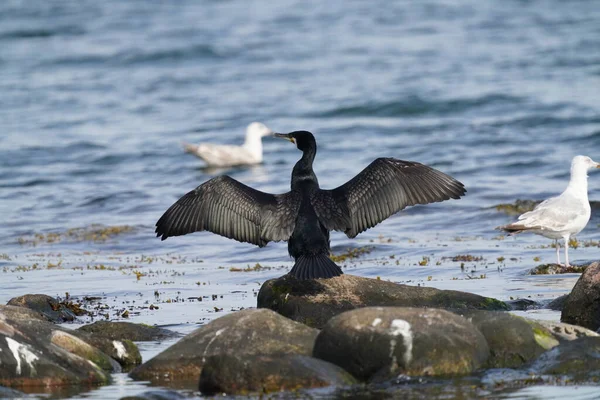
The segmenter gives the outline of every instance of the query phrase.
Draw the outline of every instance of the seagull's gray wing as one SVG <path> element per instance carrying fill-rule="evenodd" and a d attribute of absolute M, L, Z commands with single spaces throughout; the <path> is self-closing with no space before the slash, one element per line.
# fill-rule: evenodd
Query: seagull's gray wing
<path fill-rule="evenodd" d="M 156 234 L 163 240 L 172 236 L 177 236 L 199 231 L 209 231 L 242 242 L 250 243 L 263 247 L 270 241 L 277 241 L 288 240 L 293 231 L 300 204 L 300 198 L 293 192 L 277 195 L 262 192 L 247 186 L 228 176 L 220 176 L 207 181 L 182 197 L 169 208 L 156 223 Z"/>
<path fill-rule="evenodd" d="M 343 185 L 332 190 L 322 190 L 315 193 L 311 200 L 320 220 L 327 229 L 343 231 L 350 239 L 381 222 L 393 214 L 409 206 L 443 201 L 451 198 L 458 199 L 466 192 L 463 184 L 451 177 L 437 170 L 420 163 L 400 160 L 392 158 L 378 158 L 352 179 Z"/>

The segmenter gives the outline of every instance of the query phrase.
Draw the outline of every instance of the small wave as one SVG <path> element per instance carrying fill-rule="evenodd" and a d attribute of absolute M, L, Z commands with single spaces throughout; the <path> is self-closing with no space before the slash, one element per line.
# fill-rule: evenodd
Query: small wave
<path fill-rule="evenodd" d="M 320 118 L 345 117 L 366 117 L 370 116 L 375 117 L 388 117 L 411 116 L 427 114 L 445 114 L 465 112 L 471 109 L 475 109 L 491 105 L 508 104 L 520 104 L 525 100 L 519 97 L 494 94 L 473 98 L 452 99 L 443 101 L 432 101 L 426 100 L 418 96 L 412 96 L 405 99 L 387 102 L 372 102 L 351 106 L 341 107 L 308 116 Z"/>
<path fill-rule="evenodd" d="M 142 52 L 134 50 L 112 54 L 103 55 L 89 54 L 85 54 L 56 59 L 50 62 L 49 65 L 59 66 L 72 65 L 97 65 L 101 64 L 116 65 L 130 65 L 150 63 L 164 61 L 185 61 L 199 59 L 211 59 L 220 58 L 224 57 L 211 46 L 207 45 L 197 45 L 191 47 L 171 49 L 166 49 L 149 52 Z M 49 64 L 41 64 L 44 66 Z"/>
<path fill-rule="evenodd" d="M 46 38 L 57 36 L 77 36 L 85 34 L 85 30 L 78 26 L 63 26 L 51 28 L 29 28 L 13 30 L 0 33 L 0 40 L 17 39 L 23 39 Z"/>
<path fill-rule="evenodd" d="M 7 188 L 20 188 L 40 186 L 53 184 L 55 182 L 52 180 L 45 179 L 41 179 L 35 178 L 37 179 L 26 180 L 28 181 L 16 182 L 12 182 L 4 184 L 0 184 L 0 187 Z"/>

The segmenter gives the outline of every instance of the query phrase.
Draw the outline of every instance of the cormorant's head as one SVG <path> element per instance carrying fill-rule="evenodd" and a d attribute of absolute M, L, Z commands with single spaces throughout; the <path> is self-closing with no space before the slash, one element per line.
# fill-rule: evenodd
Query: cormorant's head
<path fill-rule="evenodd" d="M 295 144 L 299 150 L 303 151 L 312 150 L 316 149 L 316 142 L 314 137 L 312 133 L 307 131 L 295 131 L 290 133 L 285 134 L 279 133 L 275 133 L 274 136 L 279 138 L 283 138 L 288 140 Z"/>

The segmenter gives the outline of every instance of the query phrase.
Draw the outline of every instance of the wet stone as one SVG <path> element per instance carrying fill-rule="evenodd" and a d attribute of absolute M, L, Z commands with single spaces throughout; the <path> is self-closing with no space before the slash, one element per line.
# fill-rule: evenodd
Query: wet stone
<path fill-rule="evenodd" d="M 232 313 L 212 321 L 186 336 L 178 342 L 131 372 L 132 379 L 149 380 L 154 383 L 166 384 L 175 383 L 180 387 L 196 389 L 203 366 L 209 356 L 229 354 L 241 355 L 246 354 L 260 355 L 289 354 L 311 355 L 317 330 L 287 319 L 270 310 L 260 309 L 249 309 Z"/>
<path fill-rule="evenodd" d="M 288 318 L 316 328 L 321 328 L 331 318 L 343 312 L 363 307 L 382 306 L 409 307 L 429 307 L 456 311 L 472 309 L 493 310 L 509 310 L 508 305 L 502 301 L 465 292 L 396 284 L 396 283 L 345 274 L 331 279 L 309 280 L 300 281 L 289 275 L 267 281 L 262 286 L 258 295 L 258 307 L 271 309 Z"/>
<path fill-rule="evenodd" d="M 231 394 L 268 393 L 282 391 L 292 391 L 305 388 L 317 388 L 329 386 L 347 386 L 357 382 L 350 374 L 339 367 L 328 362 L 304 355 L 278 355 L 274 356 L 258 355 L 234 355 L 228 354 L 208 357 L 205 363 L 200 377 L 199 390 L 205 395 L 214 395 L 222 393 Z"/>
<path fill-rule="evenodd" d="M 7 305 L 27 308 L 40 313 L 47 317 L 48 320 L 57 323 L 72 321 L 76 319 L 76 315 L 68 308 L 53 297 L 42 294 L 27 294 L 27 295 L 16 297 L 9 300 Z"/>
<path fill-rule="evenodd" d="M 565 342 L 541 355 L 531 366 L 531 371 L 538 374 L 543 374 L 567 376 L 571 380 L 577 382 L 600 382 L 600 337 L 584 337 L 571 341 Z"/>
<path fill-rule="evenodd" d="M 472 311 L 465 315 L 479 330 L 484 335 L 490 350 L 490 356 L 485 364 L 487 368 L 518 368 L 534 360 L 547 350 L 559 344 L 559 342 L 548 329 L 534 321 L 530 320 L 504 312 Z"/>
<path fill-rule="evenodd" d="M 119 400 L 180 400 L 185 399 L 190 400 L 195 399 L 199 399 L 199 397 L 195 396 L 184 395 L 176 391 L 172 390 L 151 390 L 138 394 L 134 396 L 129 396 L 123 397 Z"/>
<path fill-rule="evenodd" d="M 567 268 L 555 263 L 550 264 L 545 264 L 539 265 L 530 270 L 529 273 L 531 275 L 553 275 L 558 274 L 577 273 L 581 273 L 585 271 L 589 264 L 577 265 L 571 265 Z"/>
<path fill-rule="evenodd" d="M 126 322 L 96 321 L 94 323 L 82 326 L 78 330 L 91 333 L 96 337 L 101 337 L 112 340 L 149 341 L 163 340 L 179 336 L 177 333 L 163 328 L 141 324 Z"/>
<path fill-rule="evenodd" d="M 561 322 L 577 325 L 596 331 L 600 328 L 600 262 L 595 262 L 589 265 L 589 266 L 576 283 L 565 302 L 561 315 Z"/>
<path fill-rule="evenodd" d="M 121 340 L 113 340 L 103 337 L 98 337 L 93 333 L 82 331 L 78 329 L 73 331 L 72 333 L 103 352 L 119 363 L 123 370 L 129 370 L 136 366 L 141 364 L 142 358 L 139 350 L 137 346 L 133 341 L 125 339 Z"/>
<path fill-rule="evenodd" d="M 48 387 L 70 385 L 83 385 L 104 384 L 110 382 L 110 375 L 107 371 L 112 371 L 115 366 L 109 357 L 73 335 L 67 329 L 61 328 L 41 318 L 39 313 L 23 307 L 7 306 L 0 306 L 0 385 L 17 388 Z"/>
<path fill-rule="evenodd" d="M 489 349 L 485 338 L 473 324 L 463 317 L 444 310 L 394 307 L 369 307 L 346 312 L 331 319 L 323 328 L 316 339 L 313 356 L 340 366 L 361 381 L 384 381 L 402 374 L 412 376 L 440 376 L 469 374 L 482 366 L 489 356 Z"/>

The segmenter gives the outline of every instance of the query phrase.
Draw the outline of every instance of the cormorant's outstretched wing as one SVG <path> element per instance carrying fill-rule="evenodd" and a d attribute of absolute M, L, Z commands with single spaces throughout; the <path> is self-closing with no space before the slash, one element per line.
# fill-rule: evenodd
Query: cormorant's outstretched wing
<path fill-rule="evenodd" d="M 270 241 L 288 240 L 293 231 L 300 204 L 300 198 L 291 192 L 277 195 L 262 192 L 247 186 L 228 176 L 219 176 L 204 183 L 182 197 L 166 211 L 156 224 L 156 233 L 163 240 L 171 236 L 177 236 L 199 231 L 209 231 L 242 242 L 247 242 L 263 247 Z"/>
<path fill-rule="evenodd" d="M 352 179 L 343 185 L 332 190 L 321 190 L 315 193 L 311 200 L 320 220 L 328 230 L 343 231 L 350 239 L 381 222 L 393 214 L 409 206 L 443 201 L 452 198 L 457 199 L 466 192 L 463 184 L 451 177 L 439 171 L 427 166 L 416 162 L 404 161 L 392 158 L 378 158 Z"/>

